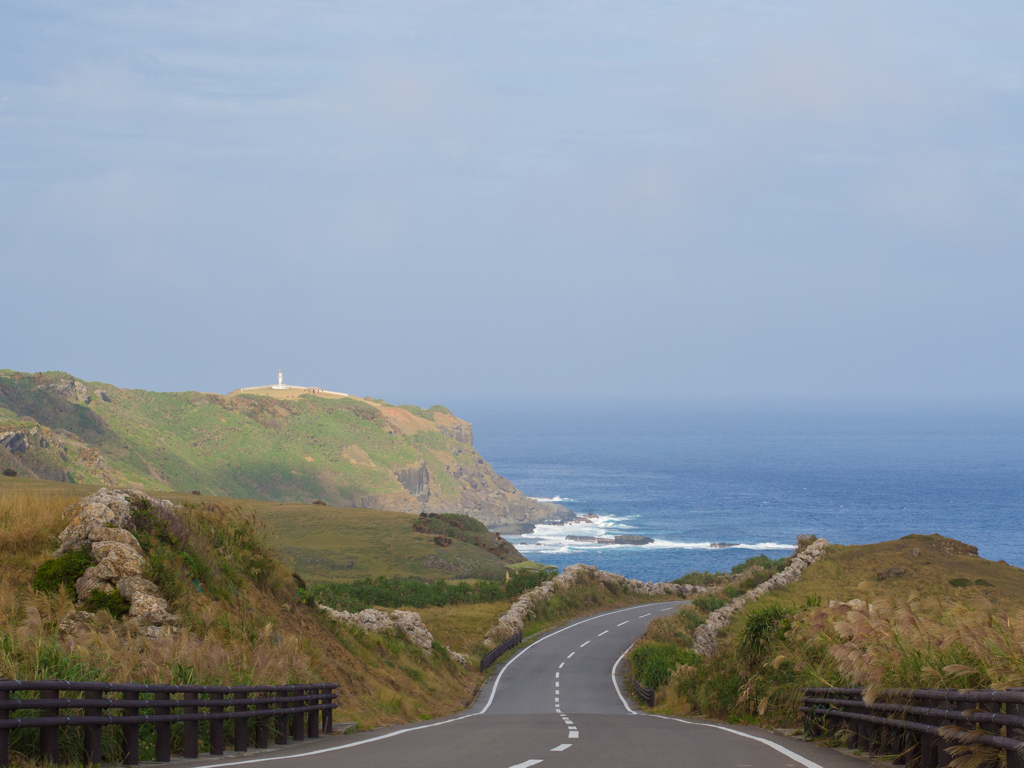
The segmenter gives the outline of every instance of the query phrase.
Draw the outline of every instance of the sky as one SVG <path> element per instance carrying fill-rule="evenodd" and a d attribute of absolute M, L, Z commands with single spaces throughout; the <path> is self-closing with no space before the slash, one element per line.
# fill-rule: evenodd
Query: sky
<path fill-rule="evenodd" d="M 0 292 L 3 302 L 0 367 L 28 371 L 63 369 L 81 378 L 146 389 L 219 391 L 273 382 L 282 367 L 288 382 L 424 405 L 476 398 L 707 398 L 929 402 L 1020 402 L 1024 361 L 1024 5 L 1019 2 L 645 2 L 434 2 L 264 0 L 159 2 L 6 0 L 0 13 Z"/>

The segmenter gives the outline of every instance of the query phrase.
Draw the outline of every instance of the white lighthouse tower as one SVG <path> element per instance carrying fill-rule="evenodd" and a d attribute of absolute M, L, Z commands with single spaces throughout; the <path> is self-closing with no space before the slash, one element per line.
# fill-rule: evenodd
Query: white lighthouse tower
<path fill-rule="evenodd" d="M 279 368 L 278 377 L 278 384 L 271 387 L 276 390 L 285 390 L 289 388 L 288 386 L 283 384 L 283 372 Z"/>

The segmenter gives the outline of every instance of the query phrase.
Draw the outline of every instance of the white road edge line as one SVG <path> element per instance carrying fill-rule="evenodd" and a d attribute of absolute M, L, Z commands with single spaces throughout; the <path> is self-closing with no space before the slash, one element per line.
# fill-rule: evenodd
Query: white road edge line
<path fill-rule="evenodd" d="M 561 752 L 571 747 L 572 744 L 565 743 L 567 744 L 562 744 L 556 747 L 551 750 L 553 752 Z"/>
<path fill-rule="evenodd" d="M 767 739 L 723 726 L 710 723 L 691 721 L 659 715 L 652 715 L 652 716 L 689 725 L 695 725 L 709 727 L 727 731 L 745 738 L 751 739 L 759 742 L 777 751 L 798 762 L 807 768 L 823 768 L 820 765 L 791 751 L 786 748 Z"/>
<path fill-rule="evenodd" d="M 614 688 L 620 700 L 628 713 L 635 715 L 639 713 L 632 709 L 626 699 L 623 695 L 619 687 L 616 675 L 617 668 L 620 662 L 625 658 L 626 654 L 630 651 L 633 646 L 633 643 L 617 659 L 612 668 L 611 675 Z"/>
<path fill-rule="evenodd" d="M 786 748 L 767 739 L 716 724 L 691 721 L 659 715 L 650 715 L 655 717 L 690 725 L 705 726 L 722 730 L 760 742 L 796 761 L 807 768 L 823 768 L 820 765 L 791 751 Z M 616 676 L 616 671 L 619 664 L 633 646 L 631 645 L 614 663 L 611 674 L 613 685 L 625 709 L 631 714 L 641 714 L 632 709 L 620 690 Z"/>
<path fill-rule="evenodd" d="M 438 722 L 411 727 L 355 742 L 295 754 L 264 757 L 235 761 L 217 761 L 198 766 L 195 768 L 215 768 L 221 766 L 245 765 L 265 762 L 303 758 L 350 748 L 390 738 L 402 734 L 453 723 L 486 713 L 493 702 L 499 683 L 505 671 L 522 655 L 540 643 L 555 635 L 596 619 L 624 611 L 636 609 L 636 606 L 586 618 L 543 636 L 521 650 L 504 665 L 495 679 L 487 703 L 481 711 Z M 576 653 L 572 652 L 569 657 Z"/>

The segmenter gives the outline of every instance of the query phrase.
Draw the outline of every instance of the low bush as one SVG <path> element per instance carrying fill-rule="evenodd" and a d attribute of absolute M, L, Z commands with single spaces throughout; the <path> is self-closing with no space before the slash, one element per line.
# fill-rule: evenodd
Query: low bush
<path fill-rule="evenodd" d="M 70 596 L 75 594 L 75 582 L 84 574 L 85 570 L 94 564 L 90 556 L 83 551 L 70 551 L 60 556 L 46 561 L 38 568 L 32 581 L 33 588 L 40 591 L 52 593 L 58 591 L 62 584 Z"/>
<path fill-rule="evenodd" d="M 782 639 L 790 628 L 793 611 L 777 603 L 762 606 L 756 606 L 750 609 L 740 634 L 738 649 L 740 656 L 748 666 L 755 666 L 763 660 L 769 648 Z"/>
<path fill-rule="evenodd" d="M 708 614 L 726 605 L 727 601 L 721 597 L 711 594 L 706 594 L 693 598 L 692 605 L 703 613 Z"/>
<path fill-rule="evenodd" d="M 955 587 L 964 587 L 971 586 L 972 583 L 970 579 L 959 577 L 948 580 L 950 584 Z"/>
<path fill-rule="evenodd" d="M 692 650 L 683 648 L 671 643 L 649 642 L 637 645 L 630 655 L 630 669 L 633 676 L 644 687 L 656 689 L 668 680 L 678 665 L 700 666 L 704 660 Z"/>
<path fill-rule="evenodd" d="M 673 581 L 672 583 L 682 585 L 690 585 L 707 587 L 717 585 L 722 579 L 722 575 L 717 573 L 706 572 L 699 572 L 693 571 Z"/>
<path fill-rule="evenodd" d="M 102 592 L 95 588 L 86 599 L 84 603 L 84 610 L 91 612 L 97 612 L 103 610 L 107 611 L 114 619 L 119 619 L 129 612 L 130 606 L 126 600 L 116 591 L 108 592 Z"/>
<path fill-rule="evenodd" d="M 389 608 L 411 607 L 420 608 L 461 604 L 502 601 L 513 598 L 551 578 L 554 574 L 549 570 L 535 572 L 518 572 L 507 581 L 479 581 L 473 584 L 461 582 L 452 583 L 442 580 L 431 582 L 416 579 L 396 577 L 390 579 L 384 576 L 345 583 L 318 583 L 306 588 L 305 595 L 314 602 L 327 605 L 335 609 L 356 612 L 370 607 Z"/>

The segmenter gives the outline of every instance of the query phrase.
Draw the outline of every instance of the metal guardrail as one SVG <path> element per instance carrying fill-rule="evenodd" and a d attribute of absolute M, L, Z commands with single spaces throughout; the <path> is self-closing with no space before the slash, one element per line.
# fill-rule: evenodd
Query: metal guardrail
<path fill-rule="evenodd" d="M 522 640 L 522 633 L 520 631 L 497 646 L 481 659 L 480 666 L 480 671 L 483 672 L 497 660 L 504 652 L 521 644 Z"/>
<path fill-rule="evenodd" d="M 877 699 L 870 703 L 863 702 L 863 688 L 811 688 L 803 690 L 803 704 L 800 708 L 805 720 L 805 733 L 814 736 L 830 735 L 835 738 L 848 732 L 847 747 L 877 755 L 896 755 L 895 764 L 931 768 L 948 765 L 952 757 L 948 751 L 950 747 L 966 744 L 979 744 L 1006 752 L 1006 768 L 1024 768 L 1024 689 L 962 691 L 951 689 L 893 689 L 881 691 Z M 947 726 L 959 726 L 959 730 Z"/>
<path fill-rule="evenodd" d="M 40 761 L 57 765 L 60 760 L 60 727 L 83 727 L 83 753 L 79 758 L 86 764 L 98 764 L 103 761 L 102 727 L 120 726 L 123 765 L 139 765 L 140 724 L 153 724 L 156 761 L 171 761 L 171 725 L 183 722 L 181 737 L 183 758 L 199 757 L 199 722 L 209 721 L 210 755 L 223 755 L 225 747 L 224 721 L 234 721 L 232 746 L 235 751 L 246 751 L 249 744 L 248 720 L 255 718 L 254 747 L 267 748 L 272 730 L 277 744 L 286 744 L 289 733 L 294 741 L 320 737 L 321 726 L 324 733 L 332 733 L 332 710 L 337 707 L 334 683 L 320 683 L 277 686 L 220 686 L 128 684 L 50 680 L 27 681 L 0 680 L 0 768 L 10 765 L 10 743 L 12 730 L 38 728 Z M 11 698 L 11 692 L 37 693 L 35 697 Z M 61 710 L 80 710 L 82 715 L 61 715 Z M 15 717 L 21 710 L 38 716 Z M 120 698 L 106 698 L 107 693 L 120 694 Z M 121 714 L 103 714 L 114 709 Z"/>
<path fill-rule="evenodd" d="M 654 701 L 655 691 L 643 686 L 633 677 L 633 685 L 634 691 L 638 698 L 649 707 L 654 707 Z"/>

